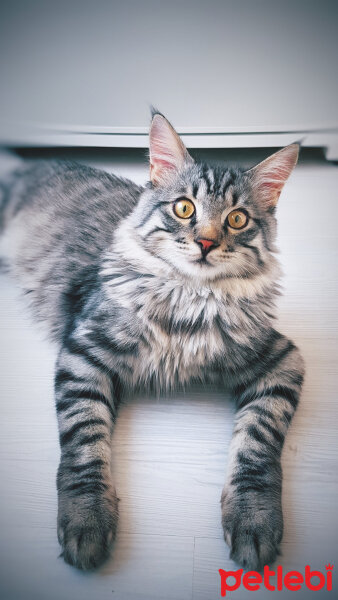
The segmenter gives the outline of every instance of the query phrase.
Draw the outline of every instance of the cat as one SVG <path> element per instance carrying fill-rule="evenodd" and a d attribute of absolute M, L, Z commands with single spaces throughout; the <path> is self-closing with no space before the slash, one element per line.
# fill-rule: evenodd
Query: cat
<path fill-rule="evenodd" d="M 233 559 L 247 569 L 259 570 L 276 560 L 283 533 L 281 453 L 285 436 L 299 400 L 304 374 L 304 362 L 295 344 L 274 329 L 275 305 L 280 274 L 275 254 L 276 221 L 275 210 L 279 196 L 298 159 L 299 144 L 290 144 L 247 171 L 195 162 L 171 124 L 162 114 L 154 110 L 150 130 L 150 180 L 143 189 L 132 182 L 76 163 L 56 161 L 24 162 L 3 185 L 0 216 L 1 250 L 13 274 L 18 278 L 37 319 L 46 323 L 51 336 L 59 345 L 55 376 L 55 395 L 59 429 L 61 456 L 57 477 L 58 501 L 58 537 L 65 561 L 81 569 L 93 569 L 107 558 L 117 528 L 118 502 L 111 474 L 111 437 L 121 396 L 134 390 L 162 393 L 196 382 L 217 384 L 231 390 L 237 408 L 226 481 L 221 499 L 223 530 Z"/>

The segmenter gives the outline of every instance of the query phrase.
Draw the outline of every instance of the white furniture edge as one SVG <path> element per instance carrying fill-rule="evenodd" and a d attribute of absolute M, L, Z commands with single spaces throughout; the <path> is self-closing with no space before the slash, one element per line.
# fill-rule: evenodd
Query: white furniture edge
<path fill-rule="evenodd" d="M 4 146 L 19 147 L 95 147 L 148 148 L 148 129 L 144 128 L 68 127 L 44 127 L 26 126 L 12 128 L 0 125 L 0 144 Z M 203 130 L 194 128 L 177 129 L 188 148 L 244 148 L 267 147 L 281 147 L 296 141 L 301 143 L 303 147 L 320 147 L 324 149 L 326 158 L 334 161 L 338 160 L 338 128 L 315 130 L 305 130 L 299 129 L 293 131 L 277 130 L 270 132 L 264 132 L 258 128 L 242 132 L 229 129 L 225 132 L 220 129 Z"/>

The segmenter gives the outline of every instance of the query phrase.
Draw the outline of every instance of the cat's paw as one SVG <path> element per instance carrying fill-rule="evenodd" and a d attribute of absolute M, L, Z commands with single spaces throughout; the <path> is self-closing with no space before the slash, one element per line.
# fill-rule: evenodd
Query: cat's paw
<path fill-rule="evenodd" d="M 272 565 L 279 553 L 279 547 L 283 533 L 283 519 L 280 501 L 272 497 L 262 494 L 258 495 L 250 493 L 244 494 L 237 497 L 224 493 L 222 497 L 222 522 L 225 540 L 230 548 L 230 556 L 234 561 L 248 570 L 261 571 L 265 565 Z"/>
<path fill-rule="evenodd" d="M 114 491 L 108 496 L 72 496 L 61 493 L 59 497 L 58 524 L 58 536 L 59 542 L 62 547 L 62 556 L 66 562 L 80 569 L 87 570 L 96 568 L 108 557 L 112 541 L 115 537 L 118 518 L 118 500 Z"/>

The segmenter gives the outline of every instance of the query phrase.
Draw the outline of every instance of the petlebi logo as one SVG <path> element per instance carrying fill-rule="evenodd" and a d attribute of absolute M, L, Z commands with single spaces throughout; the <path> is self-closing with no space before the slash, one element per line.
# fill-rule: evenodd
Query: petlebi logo
<path fill-rule="evenodd" d="M 318 591 L 324 589 L 332 591 L 332 572 L 334 565 L 327 564 L 325 573 L 314 569 L 313 571 L 309 565 L 305 566 L 304 574 L 299 571 L 293 570 L 284 573 L 282 566 L 278 566 L 275 571 L 271 570 L 268 566 L 264 567 L 263 574 L 255 571 L 250 571 L 243 574 L 245 570 L 241 569 L 234 571 L 226 571 L 219 568 L 219 572 L 221 579 L 221 596 L 225 597 L 228 592 L 234 592 L 242 586 L 249 591 L 256 591 L 263 587 L 270 591 L 281 591 L 285 589 L 292 591 L 296 591 L 306 588 L 312 591 Z"/>

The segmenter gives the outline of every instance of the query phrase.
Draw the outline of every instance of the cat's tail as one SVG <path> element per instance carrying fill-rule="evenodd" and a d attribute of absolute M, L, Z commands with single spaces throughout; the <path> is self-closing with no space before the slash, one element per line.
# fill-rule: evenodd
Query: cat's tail
<path fill-rule="evenodd" d="M 5 149 L 0 148 L 0 234 L 4 230 L 7 219 L 7 209 L 10 202 L 11 194 L 11 190 L 13 183 L 16 179 L 16 173 L 17 169 L 21 168 L 24 163 L 24 161 L 13 152 Z"/>

